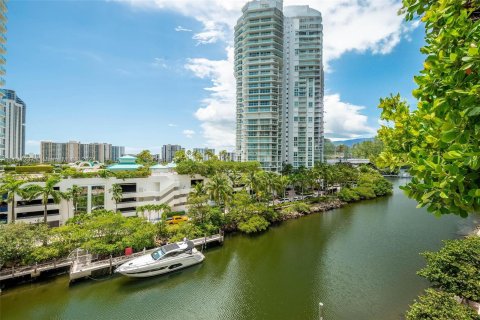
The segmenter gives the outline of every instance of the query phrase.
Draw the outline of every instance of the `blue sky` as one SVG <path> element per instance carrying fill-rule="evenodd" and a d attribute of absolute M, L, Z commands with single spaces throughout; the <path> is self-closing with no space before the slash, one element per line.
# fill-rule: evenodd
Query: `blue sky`
<path fill-rule="evenodd" d="M 10 1 L 8 19 L 7 88 L 14 89 L 27 104 L 27 152 L 38 152 L 38 141 L 43 140 L 61 141 L 106 142 L 126 146 L 131 153 L 147 147 L 155 152 L 165 143 L 177 143 L 187 147 L 212 146 L 218 148 L 232 148 L 234 106 L 231 61 L 227 56 L 232 44 L 231 29 L 244 1 L 234 1 L 228 4 L 219 0 L 178 0 L 174 1 L 158 0 L 156 2 L 76 1 Z M 336 6 L 334 1 L 313 1 L 300 1 L 322 10 L 325 23 L 325 61 L 329 68 L 326 74 L 327 132 L 332 138 L 351 138 L 373 135 L 378 125 L 378 99 L 392 92 L 399 92 L 411 101 L 411 92 L 414 87 L 413 77 L 423 65 L 419 49 L 423 42 L 423 28 L 404 23 L 396 16 L 397 0 L 351 1 L 350 11 L 357 10 L 362 20 L 357 21 L 337 19 L 345 8 Z M 368 25 L 376 16 L 383 17 L 376 25 Z"/>

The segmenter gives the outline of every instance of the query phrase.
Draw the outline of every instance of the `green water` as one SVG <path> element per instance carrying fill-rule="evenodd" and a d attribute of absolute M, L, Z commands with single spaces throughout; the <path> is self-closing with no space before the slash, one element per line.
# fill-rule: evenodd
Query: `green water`
<path fill-rule="evenodd" d="M 85 281 L 69 287 L 67 276 L 5 290 L 0 297 L 0 319 L 229 319 L 318 319 L 318 302 L 324 302 L 324 320 L 339 319 L 400 319 L 410 303 L 427 284 L 414 273 L 424 264 L 419 252 L 438 249 L 441 245 L 440 240 L 459 237 L 471 226 L 472 221 L 454 217 L 434 218 L 405 197 L 397 187 L 406 180 L 394 180 L 396 189 L 393 196 L 352 205 L 323 214 L 317 214 L 284 223 L 263 234 L 251 237 L 238 235 L 227 237 L 223 246 L 208 250 L 203 264 L 171 275 L 146 279 L 130 279 L 118 276 L 102 281 Z"/>

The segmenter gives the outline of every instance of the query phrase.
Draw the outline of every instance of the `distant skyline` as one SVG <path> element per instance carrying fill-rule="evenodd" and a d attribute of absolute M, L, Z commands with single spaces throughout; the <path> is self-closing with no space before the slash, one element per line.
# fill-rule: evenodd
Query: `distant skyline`
<path fill-rule="evenodd" d="M 126 146 L 126 152 L 133 153 L 146 149 L 159 154 L 163 144 L 179 144 L 187 148 L 202 147 L 232 150 L 234 146 L 235 90 L 232 62 L 233 27 L 246 1 L 197 0 L 153 1 L 9 1 L 6 88 L 15 90 L 27 104 L 26 153 L 39 152 L 39 140 L 59 141 L 105 142 Z M 322 12 L 324 21 L 324 62 L 327 67 L 325 86 L 326 136 L 337 140 L 373 136 L 379 126 L 377 105 L 380 97 L 399 92 L 412 103 L 413 77 L 422 68 L 423 58 L 418 49 L 423 45 L 423 27 L 413 23 L 404 23 L 397 13 L 401 2 L 392 0 L 362 1 L 350 0 L 345 2 L 318 0 L 307 1 L 287 0 L 283 5 L 306 4 Z"/>

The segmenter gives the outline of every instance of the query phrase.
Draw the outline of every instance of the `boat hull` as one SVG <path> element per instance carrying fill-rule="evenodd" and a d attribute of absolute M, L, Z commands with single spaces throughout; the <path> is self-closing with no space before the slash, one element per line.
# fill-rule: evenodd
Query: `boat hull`
<path fill-rule="evenodd" d="M 201 263 L 204 259 L 203 254 L 199 253 L 187 257 L 183 257 L 178 259 L 171 259 L 168 261 L 163 261 L 160 263 L 150 266 L 147 268 L 142 268 L 138 270 L 117 270 L 117 272 L 129 277 L 140 278 L 150 277 L 165 274 L 189 267 Z"/>

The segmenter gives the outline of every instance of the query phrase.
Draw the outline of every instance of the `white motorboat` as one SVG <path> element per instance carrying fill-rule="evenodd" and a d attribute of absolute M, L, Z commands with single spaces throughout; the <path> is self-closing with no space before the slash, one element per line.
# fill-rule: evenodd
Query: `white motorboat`
<path fill-rule="evenodd" d="M 205 258 L 202 253 L 195 249 L 193 241 L 186 240 L 186 241 L 169 244 L 160 247 L 150 254 L 146 254 L 137 258 L 131 260 L 119 266 L 115 271 L 129 277 L 148 277 L 163 274 L 197 264 L 202 262 Z"/>

